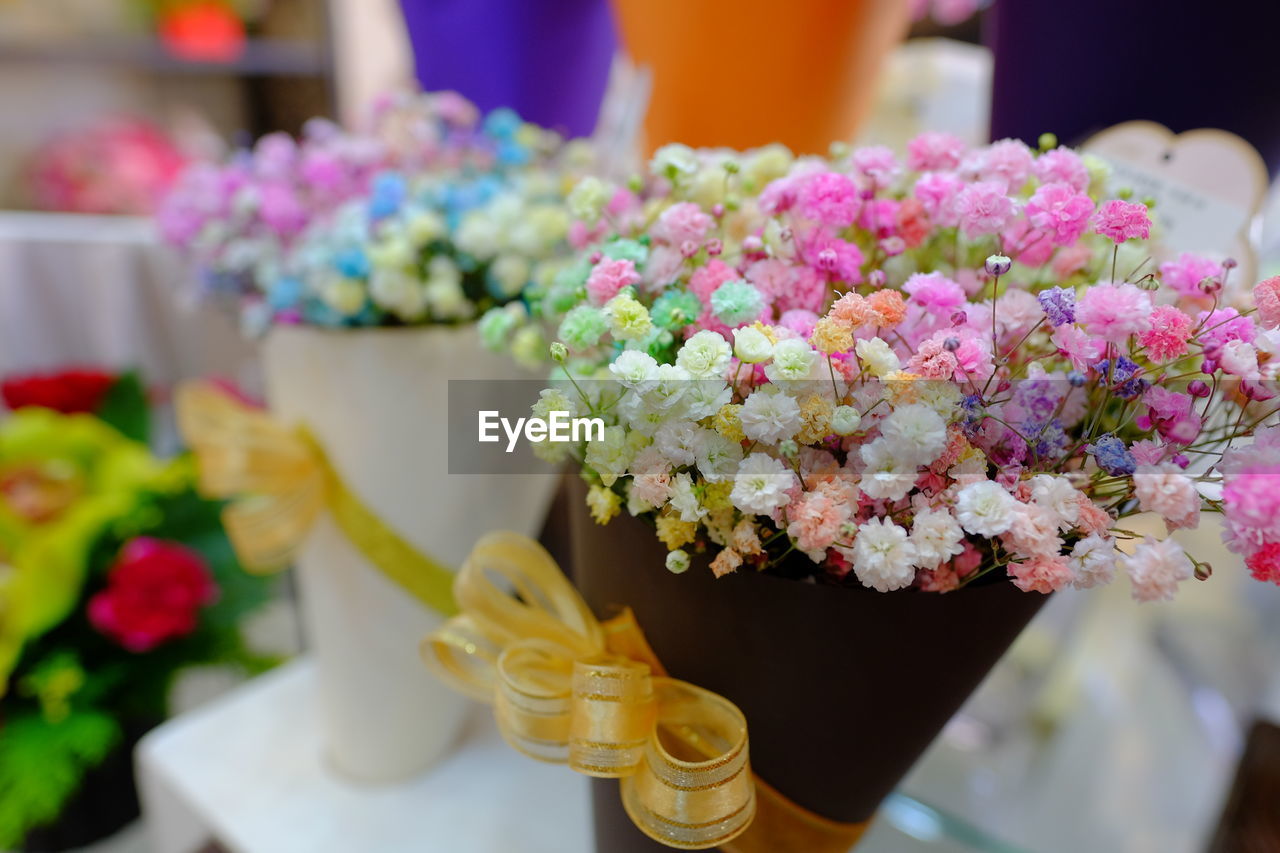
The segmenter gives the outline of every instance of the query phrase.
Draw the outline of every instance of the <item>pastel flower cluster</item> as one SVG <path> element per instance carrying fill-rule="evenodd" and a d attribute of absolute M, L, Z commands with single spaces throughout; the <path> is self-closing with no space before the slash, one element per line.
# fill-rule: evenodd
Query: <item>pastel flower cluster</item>
<path fill-rule="evenodd" d="M 1259 427 L 1275 418 L 1280 345 L 1280 278 L 1247 290 L 1229 280 L 1234 261 L 1187 254 L 1155 260 L 1149 204 L 1106 196 L 1106 166 L 1046 139 L 1038 151 L 1009 139 L 976 150 L 945 134 L 925 133 L 911 142 L 904 157 L 877 146 L 796 160 L 778 147 L 739 155 L 669 146 L 657 152 L 647 184 L 575 190 L 585 251 L 531 301 L 558 330 L 551 354 L 561 365 L 533 412 L 566 411 L 605 419 L 603 441 L 538 445 L 546 459 L 580 459 L 593 516 L 603 524 L 623 510 L 652 519 L 673 571 L 684 571 L 704 552 L 717 576 L 751 567 L 889 591 L 910 587 L 943 592 L 1002 573 L 1022 590 L 1042 593 L 1106 583 L 1121 568 L 1141 601 L 1169 599 L 1182 581 L 1211 570 L 1169 538 L 1138 537 L 1121 520 L 1142 512 L 1158 515 L 1169 531 L 1197 526 L 1202 512 L 1227 512 L 1231 542 L 1258 578 L 1280 582 L 1280 492 L 1263 484 L 1280 470 L 1280 437 Z M 1228 450 L 1257 430 L 1256 445 Z"/>
<path fill-rule="evenodd" d="M 570 218 L 564 202 L 574 174 L 592 161 L 583 143 L 568 143 L 502 109 L 482 118 L 474 106 L 452 92 L 402 96 L 379 103 L 367 132 L 350 132 L 324 121 L 312 121 L 299 142 L 276 133 L 222 166 L 203 165 L 191 170 L 160 216 L 163 231 L 200 261 L 210 287 L 239 295 L 247 328 L 255 333 L 274 323 L 357 327 L 470 321 L 488 308 L 513 302 L 541 271 L 540 264 L 567 255 Z M 525 336 L 523 349 L 544 360 L 545 341 Z"/>

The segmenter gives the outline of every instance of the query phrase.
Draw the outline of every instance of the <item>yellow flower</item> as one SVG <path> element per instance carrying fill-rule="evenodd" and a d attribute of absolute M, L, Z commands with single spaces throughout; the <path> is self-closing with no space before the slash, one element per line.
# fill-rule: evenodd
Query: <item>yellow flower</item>
<path fill-rule="evenodd" d="M 834 407 L 830 400 L 818 393 L 813 393 L 803 398 L 800 402 L 802 425 L 794 439 L 801 444 L 814 444 L 831 434 L 831 419 Z"/>
<path fill-rule="evenodd" d="M 600 485 L 592 485 L 589 490 L 586 501 L 593 519 L 598 525 L 605 525 L 618 514 L 621 506 L 621 497 L 610 489 Z"/>
<path fill-rule="evenodd" d="M 742 405 L 730 403 L 721 407 L 714 417 L 713 422 L 714 429 L 724 437 L 732 441 L 742 442 L 745 438 L 740 417 Z"/>
<path fill-rule="evenodd" d="M 675 550 L 695 541 L 697 530 L 697 523 L 684 521 L 676 514 L 663 513 L 656 518 L 657 536 L 669 550 Z"/>
<path fill-rule="evenodd" d="M 702 503 L 708 510 L 714 512 L 733 508 L 730 497 L 733 486 L 732 482 L 727 481 L 716 483 L 707 483 L 704 488 Z"/>
<path fill-rule="evenodd" d="M 810 338 L 811 344 L 818 350 L 829 355 L 850 350 L 854 347 L 854 339 L 850 329 L 838 323 L 829 317 L 823 317 L 818 321 Z"/>
<path fill-rule="evenodd" d="M 919 402 L 923 386 L 930 383 L 917 382 L 920 376 L 906 371 L 896 370 L 883 376 L 886 399 L 895 407 Z"/>

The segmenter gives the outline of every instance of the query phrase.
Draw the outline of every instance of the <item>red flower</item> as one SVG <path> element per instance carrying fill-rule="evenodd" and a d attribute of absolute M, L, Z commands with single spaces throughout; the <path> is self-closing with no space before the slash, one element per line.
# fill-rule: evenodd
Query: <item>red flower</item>
<path fill-rule="evenodd" d="M 107 392 L 117 379 L 115 375 L 104 371 L 91 369 L 74 369 L 56 373 L 19 376 L 0 382 L 0 397 L 11 411 L 30 406 L 47 408 L 66 414 L 96 412 Z"/>
<path fill-rule="evenodd" d="M 1255 579 L 1265 582 L 1270 582 L 1280 585 L 1280 543 L 1269 542 L 1246 560 L 1246 565 Z"/>
<path fill-rule="evenodd" d="M 196 628 L 199 609 L 215 600 L 218 591 L 203 557 L 190 549 L 176 543 L 139 536 L 127 543 L 109 572 L 107 588 L 92 597 L 87 608 L 89 620 L 96 629 L 131 652 L 146 652 L 169 640 L 189 634 Z"/>

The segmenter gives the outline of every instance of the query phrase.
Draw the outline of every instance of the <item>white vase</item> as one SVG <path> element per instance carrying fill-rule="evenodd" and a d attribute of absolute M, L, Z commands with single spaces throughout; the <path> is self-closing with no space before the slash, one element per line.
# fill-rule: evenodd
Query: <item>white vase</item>
<path fill-rule="evenodd" d="M 510 360 L 482 349 L 473 327 L 341 330 L 278 326 L 268 336 L 262 351 L 267 395 L 275 417 L 310 429 L 344 482 L 365 505 L 415 547 L 441 564 L 456 570 L 481 534 L 505 528 L 536 536 L 552 496 L 554 478 L 516 475 L 449 475 L 447 435 L 448 380 L 517 378 Z M 324 513 L 307 535 L 297 561 L 304 626 L 318 668 L 320 710 L 329 762 L 345 777 L 364 782 L 394 782 L 416 774 L 441 756 L 456 737 L 469 703 L 426 671 L 419 656 L 419 642 L 443 620 L 369 564 Z"/>

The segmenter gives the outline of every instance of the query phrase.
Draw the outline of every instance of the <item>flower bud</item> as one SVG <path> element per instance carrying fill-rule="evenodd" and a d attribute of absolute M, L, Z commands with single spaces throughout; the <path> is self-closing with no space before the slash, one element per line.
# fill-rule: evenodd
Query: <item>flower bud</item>
<path fill-rule="evenodd" d="M 1202 380 L 1194 380 L 1187 386 L 1187 392 L 1192 396 L 1198 398 L 1204 398 L 1209 396 L 1211 392 L 1210 386 Z"/>
<path fill-rule="evenodd" d="M 681 574 L 689 569 L 691 561 L 689 554 L 685 550 L 678 549 L 668 552 L 666 559 L 666 568 L 674 574 Z"/>
<path fill-rule="evenodd" d="M 561 342 L 557 341 L 550 344 L 550 355 L 553 361 L 563 365 L 567 359 L 568 352 L 565 344 Z"/>
<path fill-rule="evenodd" d="M 831 416 L 831 429 L 837 436 L 848 436 L 855 432 L 860 424 L 861 416 L 855 407 L 845 405 L 835 406 Z"/>
<path fill-rule="evenodd" d="M 879 269 L 875 269 L 870 272 L 868 276 L 868 283 L 874 288 L 879 289 L 884 287 L 886 283 L 887 277 L 883 270 Z"/>
<path fill-rule="evenodd" d="M 1003 255 L 993 254 L 986 259 L 985 264 L 985 269 L 988 274 L 994 276 L 1001 276 L 1006 274 L 1010 271 L 1012 264 L 1012 260 L 1008 257 Z"/>

